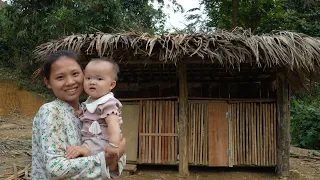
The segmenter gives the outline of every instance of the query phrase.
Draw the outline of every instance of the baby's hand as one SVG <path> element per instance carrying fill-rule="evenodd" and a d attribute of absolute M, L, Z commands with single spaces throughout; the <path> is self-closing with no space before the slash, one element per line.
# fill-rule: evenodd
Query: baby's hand
<path fill-rule="evenodd" d="M 74 115 L 79 118 L 79 117 L 83 115 L 83 111 L 80 107 L 80 109 L 74 112 Z"/>
<path fill-rule="evenodd" d="M 107 158 L 113 159 L 114 158 L 118 158 L 119 152 L 119 148 L 117 147 L 115 147 L 109 144 L 108 143 L 106 148 L 107 154 L 106 153 Z"/>
<path fill-rule="evenodd" d="M 67 148 L 65 156 L 67 159 L 71 159 L 81 156 L 88 156 L 92 154 L 89 151 L 87 146 L 71 146 Z"/>

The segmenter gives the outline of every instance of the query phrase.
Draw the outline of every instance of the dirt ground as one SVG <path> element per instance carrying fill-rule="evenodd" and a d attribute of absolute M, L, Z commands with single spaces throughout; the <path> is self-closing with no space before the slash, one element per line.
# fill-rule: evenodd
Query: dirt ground
<path fill-rule="evenodd" d="M 6 179 L 14 174 L 14 166 L 19 171 L 24 172 L 23 170 L 31 164 L 31 137 L 32 117 L 21 116 L 12 114 L 10 118 L 0 118 L 0 179 Z M 190 176 L 179 176 L 177 167 L 173 166 L 138 166 L 137 172 L 133 175 L 120 177 L 119 180 L 133 179 L 140 180 L 169 180 L 173 179 L 180 180 L 180 179 L 187 180 L 210 180 L 214 179 L 225 180 L 241 180 L 245 179 L 254 180 L 258 180 L 271 179 L 269 180 L 279 179 L 274 172 L 274 168 L 218 168 L 196 167 L 190 167 Z M 297 148 L 291 147 L 291 153 L 290 163 L 291 167 L 290 174 L 290 179 L 297 180 L 313 180 L 320 179 L 320 156 L 314 156 L 314 154 L 319 152 Z"/>

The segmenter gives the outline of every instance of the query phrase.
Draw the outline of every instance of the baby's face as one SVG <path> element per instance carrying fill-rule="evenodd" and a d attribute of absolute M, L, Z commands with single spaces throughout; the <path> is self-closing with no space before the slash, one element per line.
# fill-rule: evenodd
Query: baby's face
<path fill-rule="evenodd" d="M 105 95 L 111 91 L 115 86 L 116 85 L 116 81 L 114 79 L 114 75 L 113 66 L 110 62 L 104 61 L 96 60 L 91 62 L 87 65 L 85 69 L 84 88 L 85 92 L 90 96 L 91 96 L 92 100 L 95 100 Z"/>

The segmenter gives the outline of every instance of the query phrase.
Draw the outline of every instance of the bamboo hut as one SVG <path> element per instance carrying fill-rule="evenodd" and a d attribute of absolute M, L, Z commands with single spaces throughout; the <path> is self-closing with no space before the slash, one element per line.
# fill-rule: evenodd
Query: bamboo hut
<path fill-rule="evenodd" d="M 65 37 L 42 44 L 35 51 L 36 58 L 41 62 L 49 54 L 60 49 L 71 49 L 82 55 L 82 61 L 85 65 L 92 57 L 110 56 L 120 64 L 120 72 L 118 84 L 115 92 L 116 96 L 121 99 L 124 105 L 123 113 L 124 119 L 123 131 L 128 140 L 128 160 L 133 163 L 142 164 L 174 164 L 179 166 L 179 172 L 183 174 L 188 173 L 188 165 L 232 167 L 237 166 L 265 166 L 276 167 L 277 172 L 283 176 L 289 176 L 289 136 L 290 116 L 289 112 L 290 92 L 308 90 L 317 79 L 319 74 L 320 56 L 320 39 L 292 32 L 279 32 L 258 36 L 246 31 L 230 32 L 221 31 L 209 34 L 175 34 L 153 35 L 134 32 L 111 34 L 99 32 L 92 34 L 78 34 Z"/>

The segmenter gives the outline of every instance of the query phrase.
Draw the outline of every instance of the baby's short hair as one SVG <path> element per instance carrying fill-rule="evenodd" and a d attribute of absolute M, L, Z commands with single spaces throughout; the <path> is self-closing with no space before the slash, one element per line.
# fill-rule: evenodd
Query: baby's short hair
<path fill-rule="evenodd" d="M 107 57 L 102 57 L 100 58 L 94 58 L 90 60 L 90 62 L 95 61 L 105 61 L 111 63 L 113 66 L 114 78 L 116 82 L 118 79 L 119 67 L 117 63 L 112 59 Z"/>

